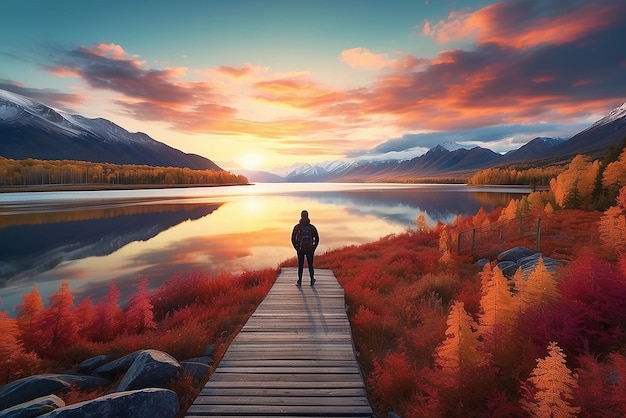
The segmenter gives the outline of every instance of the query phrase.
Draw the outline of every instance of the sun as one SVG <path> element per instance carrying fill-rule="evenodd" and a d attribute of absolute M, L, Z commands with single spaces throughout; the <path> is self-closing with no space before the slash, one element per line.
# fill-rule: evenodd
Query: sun
<path fill-rule="evenodd" d="M 257 168 L 260 164 L 262 160 L 262 158 L 257 154 L 245 154 L 247 155 L 243 155 L 239 160 L 239 163 L 243 168 L 251 170 Z"/>

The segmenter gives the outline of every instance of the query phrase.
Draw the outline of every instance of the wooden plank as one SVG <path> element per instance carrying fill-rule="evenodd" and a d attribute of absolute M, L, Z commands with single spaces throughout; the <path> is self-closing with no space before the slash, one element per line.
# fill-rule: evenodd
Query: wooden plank
<path fill-rule="evenodd" d="M 316 285 L 311 287 L 305 279 L 303 286 L 295 286 L 296 269 L 288 268 L 283 270 L 267 296 L 232 342 L 210 379 L 187 412 L 187 417 L 218 416 L 311 417 L 315 416 L 370 417 L 372 413 L 353 348 L 350 325 L 347 318 L 343 290 L 330 270 L 316 270 Z"/>

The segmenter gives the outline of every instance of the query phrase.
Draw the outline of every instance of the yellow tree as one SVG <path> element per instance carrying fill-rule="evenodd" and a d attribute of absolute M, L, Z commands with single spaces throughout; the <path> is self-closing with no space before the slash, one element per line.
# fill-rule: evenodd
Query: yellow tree
<path fill-rule="evenodd" d="M 619 252 L 623 253 L 626 252 L 626 185 L 620 189 L 620 193 L 617 200 L 617 205 L 611 207 L 605 211 L 601 218 L 599 228 L 600 236 L 603 242 L 609 247 L 614 249 Z"/>
<path fill-rule="evenodd" d="M 556 417 L 560 418 L 575 417 L 581 409 L 570 404 L 573 399 L 573 391 L 577 386 L 577 377 L 569 369 L 566 365 L 566 356 L 556 342 L 550 342 L 548 348 L 548 355 L 543 359 L 537 359 L 537 365 L 528 380 L 536 390 L 532 399 L 528 399 L 524 404 L 525 409 L 534 417 Z"/>
<path fill-rule="evenodd" d="M 519 367 L 519 346 L 513 332 L 519 316 L 519 309 L 516 305 L 508 283 L 501 270 L 497 267 L 490 271 L 483 271 L 482 284 L 482 296 L 480 302 L 479 333 L 484 342 L 485 351 L 491 353 L 493 364 L 502 370 L 513 373 L 513 370 Z"/>
<path fill-rule="evenodd" d="M 457 386 L 467 377 L 468 373 L 485 364 L 486 360 L 480 349 L 481 345 L 478 334 L 476 331 L 477 325 L 470 315 L 465 311 L 463 302 L 455 301 L 452 306 L 447 321 L 446 339 L 435 349 L 435 364 L 442 370 L 443 382 L 445 386 Z"/>
<path fill-rule="evenodd" d="M 509 203 L 505 209 L 502 212 L 498 220 L 498 221 L 509 220 L 514 219 L 518 217 L 518 201 L 519 200 L 511 199 Z"/>
<path fill-rule="evenodd" d="M 560 297 L 560 292 L 557 286 L 557 282 L 551 273 L 546 268 L 542 257 L 540 257 L 536 267 L 525 280 L 521 275 L 516 275 L 514 280 L 516 289 L 518 292 L 519 303 L 521 311 L 523 312 L 532 307 L 544 307 Z"/>

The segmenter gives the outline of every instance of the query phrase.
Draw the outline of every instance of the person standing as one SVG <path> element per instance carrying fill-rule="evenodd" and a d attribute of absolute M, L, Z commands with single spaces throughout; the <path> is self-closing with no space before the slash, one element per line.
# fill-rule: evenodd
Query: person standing
<path fill-rule="evenodd" d="M 297 253 L 298 263 L 298 278 L 297 285 L 300 286 L 302 282 L 304 263 L 305 256 L 307 261 L 310 278 L 310 285 L 313 286 L 315 282 L 313 261 L 314 257 L 314 253 L 319 243 L 319 235 L 315 226 L 310 222 L 309 215 L 307 210 L 302 210 L 301 214 L 301 218 L 298 223 L 293 228 L 291 239 L 292 244 Z"/>

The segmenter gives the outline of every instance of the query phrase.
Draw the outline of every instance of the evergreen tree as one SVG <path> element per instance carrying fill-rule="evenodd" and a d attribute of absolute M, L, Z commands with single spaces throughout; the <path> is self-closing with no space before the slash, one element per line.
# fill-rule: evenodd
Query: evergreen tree
<path fill-rule="evenodd" d="M 573 398 L 572 392 L 577 386 L 576 376 L 567 368 L 565 359 L 566 355 L 562 351 L 556 342 L 551 342 L 548 347 L 548 355 L 543 359 L 537 359 L 537 365 L 531 374 L 529 380 L 536 390 L 532 399 L 525 403 L 525 407 L 532 416 L 541 418 L 548 417 L 560 418 L 573 417 L 577 416 L 580 408 L 570 405 Z"/>
<path fill-rule="evenodd" d="M 138 290 L 136 295 L 132 298 L 130 300 L 124 313 L 124 323 L 126 332 L 132 334 L 139 333 L 143 333 L 148 330 L 157 328 L 154 320 L 153 305 L 151 304 L 149 295 L 147 290 L 148 282 L 146 278 L 142 278 L 137 287 Z"/>

